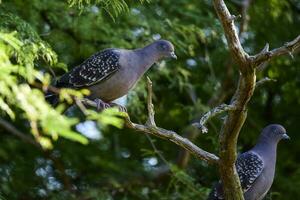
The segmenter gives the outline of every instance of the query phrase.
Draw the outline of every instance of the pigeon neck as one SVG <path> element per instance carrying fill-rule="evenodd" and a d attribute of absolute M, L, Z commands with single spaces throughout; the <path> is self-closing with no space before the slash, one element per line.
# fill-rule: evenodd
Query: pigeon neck
<path fill-rule="evenodd" d="M 272 162 L 275 162 L 276 160 L 276 156 L 277 146 L 278 142 L 275 140 L 267 137 L 261 136 L 258 142 L 254 148 L 252 149 L 259 154 L 259 155 L 264 156 Z"/>
<path fill-rule="evenodd" d="M 135 50 L 135 52 L 137 55 L 138 60 L 140 64 L 139 67 L 139 68 L 145 72 L 146 71 L 157 61 L 161 58 L 160 57 L 155 48 L 155 46 L 151 45 L 146 46 L 146 47 Z"/>

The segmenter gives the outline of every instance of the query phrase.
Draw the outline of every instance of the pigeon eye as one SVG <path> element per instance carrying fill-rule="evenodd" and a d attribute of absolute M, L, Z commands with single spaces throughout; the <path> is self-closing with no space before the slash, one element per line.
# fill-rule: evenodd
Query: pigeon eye
<path fill-rule="evenodd" d="M 162 51 L 166 51 L 168 48 L 166 44 L 160 44 L 159 46 L 158 44 L 158 49 Z"/>

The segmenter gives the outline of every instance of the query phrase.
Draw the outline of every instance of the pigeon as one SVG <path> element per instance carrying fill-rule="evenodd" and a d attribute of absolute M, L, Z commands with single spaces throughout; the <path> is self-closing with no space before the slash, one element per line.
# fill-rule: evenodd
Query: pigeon
<path fill-rule="evenodd" d="M 244 200 L 261 200 L 264 198 L 271 187 L 274 178 L 276 161 L 276 151 L 278 142 L 282 139 L 290 139 L 286 132 L 285 128 L 278 124 L 271 124 L 264 128 L 260 136 L 256 145 L 250 150 L 246 152 L 239 155 L 235 164 L 237 172 L 239 176 L 241 185 L 244 195 Z M 207 200 L 224 200 L 223 193 L 222 184 L 220 180 L 213 188 Z"/>
<path fill-rule="evenodd" d="M 172 43 L 166 40 L 158 40 L 142 48 L 131 50 L 114 48 L 106 49 L 96 53 L 90 57 L 81 64 L 75 67 L 64 75 L 63 74 L 54 86 L 58 88 L 89 89 L 90 91 L 89 99 L 95 101 L 99 110 L 117 105 L 111 102 L 127 94 L 148 69 L 155 63 L 165 58 L 172 58 L 176 59 L 177 57 L 174 51 L 174 47 Z M 48 93 L 45 98 L 53 105 L 57 105 L 58 101 L 58 94 Z"/>

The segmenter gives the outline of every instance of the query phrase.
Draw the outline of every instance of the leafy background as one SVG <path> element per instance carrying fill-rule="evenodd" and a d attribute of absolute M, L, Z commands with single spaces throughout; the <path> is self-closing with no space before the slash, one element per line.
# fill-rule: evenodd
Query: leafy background
<path fill-rule="evenodd" d="M 218 152 L 217 139 L 222 117 L 212 120 L 209 124 L 209 134 L 201 135 L 188 125 L 211 107 L 229 101 L 237 82 L 238 73 L 237 68 L 230 58 L 221 26 L 215 14 L 211 1 L 159 0 L 144 1 L 104 0 L 71 0 L 67 1 L 51 0 L 3 0 L 0 4 L 0 126 L 0 199 L 205 199 L 213 182 L 219 178 L 216 168 L 207 165 L 202 161 L 192 158 L 188 164 L 182 162 L 182 151 L 171 143 L 126 129 L 121 129 L 122 123 L 117 112 L 113 109 L 103 113 L 97 113 L 90 109 L 85 116 L 76 108 L 62 114 L 68 103 L 62 103 L 55 110 L 45 102 L 43 88 L 54 82 L 56 77 L 80 63 L 92 54 L 102 49 L 111 47 L 138 48 L 160 38 L 168 39 L 174 43 L 179 60 L 163 62 L 155 66 L 146 74 L 153 80 L 154 100 L 157 124 L 163 128 L 174 130 L 193 139 L 196 144 L 212 152 Z M 265 69 L 257 74 L 257 80 L 267 76 L 278 81 L 267 83 L 256 90 L 249 107 L 248 117 L 240 135 L 239 148 L 241 152 L 251 148 L 262 128 L 271 123 L 279 123 L 285 126 L 292 140 L 279 145 L 276 177 L 273 185 L 266 199 L 293 199 L 300 196 L 300 160 L 299 155 L 300 85 L 300 56 L 295 53 L 293 59 L 288 56 L 275 59 Z M 299 34 L 300 20 L 300 3 L 296 0 L 266 0 L 253 2 L 249 8 L 249 18 L 248 29 L 241 34 L 241 41 L 248 53 L 255 54 L 268 42 L 271 48 L 279 47 Z M 143 123 L 146 118 L 146 99 L 145 78 L 143 78 L 134 90 L 128 94 L 126 101 L 129 113 L 133 121 Z M 7 122 L 42 145 L 43 150 L 21 140 L 3 128 L 2 121 Z M 88 91 L 63 90 L 60 98 L 66 102 L 72 102 L 70 95 L 81 96 Z M 242 13 L 239 1 L 228 1 L 228 8 L 236 15 Z M 237 19 L 237 25 L 239 28 L 242 20 Z"/>

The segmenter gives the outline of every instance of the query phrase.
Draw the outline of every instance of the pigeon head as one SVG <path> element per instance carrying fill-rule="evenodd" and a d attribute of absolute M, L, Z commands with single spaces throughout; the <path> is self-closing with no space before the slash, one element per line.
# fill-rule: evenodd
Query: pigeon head
<path fill-rule="evenodd" d="M 264 128 L 261 135 L 261 138 L 274 141 L 274 142 L 278 142 L 282 139 L 290 139 L 290 137 L 288 136 L 284 127 L 278 124 L 271 124 Z"/>
<path fill-rule="evenodd" d="M 152 43 L 154 44 L 157 51 L 161 57 L 162 58 L 170 58 L 177 59 L 177 57 L 175 53 L 173 44 L 170 42 L 166 40 L 159 40 Z"/>

